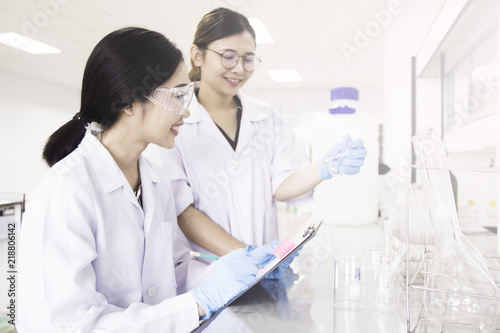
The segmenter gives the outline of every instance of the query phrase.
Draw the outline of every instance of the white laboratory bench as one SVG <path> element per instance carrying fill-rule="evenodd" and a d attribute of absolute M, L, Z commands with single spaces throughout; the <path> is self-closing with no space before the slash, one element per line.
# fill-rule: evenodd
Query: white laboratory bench
<path fill-rule="evenodd" d="M 311 332 L 372 332 L 404 332 L 406 326 L 404 295 L 401 295 L 401 307 L 395 312 L 376 312 L 369 308 L 359 311 L 343 311 L 335 309 L 333 305 L 333 268 L 334 256 L 338 254 L 347 254 L 362 253 L 365 248 L 379 247 L 383 245 L 384 235 L 383 228 L 375 223 L 363 226 L 335 226 L 323 223 L 315 238 L 308 243 L 293 262 L 283 278 L 277 281 L 267 281 L 265 287 L 257 285 L 246 294 L 228 307 L 216 318 L 211 323 L 205 331 L 209 333 L 222 332 Z M 281 238 L 292 235 L 305 221 L 301 218 L 290 215 L 287 225 L 280 224 Z"/>
<path fill-rule="evenodd" d="M 222 311 L 220 315 L 213 320 L 204 332 L 210 333 L 223 332 L 236 332 L 240 333 L 255 332 L 263 333 L 270 332 L 303 332 L 314 333 L 327 332 L 346 333 L 350 332 L 363 333 L 396 333 L 407 332 L 406 283 L 405 278 L 401 279 L 399 308 L 393 311 L 377 311 L 370 307 L 360 311 L 343 311 L 333 307 L 333 268 L 334 256 L 338 254 L 362 254 L 364 249 L 384 246 L 384 227 L 379 223 L 361 226 L 335 226 L 324 223 L 313 240 L 306 245 L 291 265 L 284 278 L 277 281 L 267 281 L 265 286 L 257 285 L 241 298 Z M 496 235 L 483 229 L 483 231 L 464 232 L 471 241 L 483 254 L 495 249 Z M 280 222 L 281 239 L 294 234 L 307 220 L 307 216 L 301 217 L 296 214 L 288 214 L 287 218 L 281 218 Z"/>

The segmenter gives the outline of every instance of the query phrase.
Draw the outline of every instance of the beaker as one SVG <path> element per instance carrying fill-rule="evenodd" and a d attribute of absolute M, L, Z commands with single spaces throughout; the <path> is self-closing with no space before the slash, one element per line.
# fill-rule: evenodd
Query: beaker
<path fill-rule="evenodd" d="M 367 297 L 368 305 L 373 309 L 377 311 L 392 311 L 397 309 L 399 305 L 399 298 L 400 278 L 401 274 L 399 264 L 401 261 L 397 255 L 391 258 L 385 250 L 378 248 L 365 248 L 364 253 L 366 259 L 367 293 Z"/>
<path fill-rule="evenodd" d="M 382 265 L 375 271 L 371 273 L 372 276 L 369 282 L 368 294 L 369 302 L 372 308 L 378 311 L 390 311 L 397 310 L 399 306 L 399 294 L 401 274 L 399 267 L 397 268 L 393 268 L 388 265 Z"/>
<path fill-rule="evenodd" d="M 426 323 L 426 332 L 495 332 L 497 317 L 498 287 L 494 282 L 483 257 L 465 237 L 461 231 L 453 195 L 444 144 L 441 140 L 441 135 L 439 129 L 424 129 L 412 138 L 413 145 L 416 157 L 418 174 L 423 186 L 429 211 L 436 244 L 436 251 L 431 260 L 425 283 L 424 300 L 424 315 Z"/>
<path fill-rule="evenodd" d="M 364 309 L 367 306 L 366 301 L 366 283 L 365 260 L 364 256 L 358 255 L 337 255 L 334 259 L 334 306 L 339 309 L 352 311 Z"/>

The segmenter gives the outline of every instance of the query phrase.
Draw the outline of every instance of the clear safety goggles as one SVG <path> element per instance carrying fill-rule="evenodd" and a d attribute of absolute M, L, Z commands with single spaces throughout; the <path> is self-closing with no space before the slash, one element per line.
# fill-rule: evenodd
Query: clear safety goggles
<path fill-rule="evenodd" d="M 181 115 L 185 113 L 191 101 L 194 94 L 194 83 L 190 83 L 185 86 L 169 88 L 170 87 L 159 87 L 154 90 L 149 96 L 146 96 L 147 99 L 164 110 L 171 112 L 177 115 Z"/>

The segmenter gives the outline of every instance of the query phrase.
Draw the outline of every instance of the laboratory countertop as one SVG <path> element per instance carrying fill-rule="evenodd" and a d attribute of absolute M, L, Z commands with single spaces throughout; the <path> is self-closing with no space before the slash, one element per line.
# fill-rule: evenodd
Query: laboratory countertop
<path fill-rule="evenodd" d="M 24 194 L 20 193 L 12 193 L 0 192 L 0 205 L 5 205 L 19 203 L 23 203 L 24 205 L 25 198 Z"/>
<path fill-rule="evenodd" d="M 335 226 L 324 223 L 313 240 L 304 247 L 280 280 L 266 280 L 254 287 L 224 310 L 211 323 L 205 331 L 209 333 L 222 332 L 311 332 L 382 332 L 386 333 L 397 332 L 404 332 L 406 327 L 404 295 L 402 295 L 400 308 L 390 312 L 381 312 L 373 311 L 369 308 L 357 311 L 343 311 L 333 307 L 333 282 L 334 256 L 338 254 L 361 254 L 365 248 L 381 247 L 384 243 L 384 230 L 379 224 L 359 226 Z M 291 225 L 283 227 L 280 225 L 281 238 L 294 234 L 298 224 L 292 221 Z"/>

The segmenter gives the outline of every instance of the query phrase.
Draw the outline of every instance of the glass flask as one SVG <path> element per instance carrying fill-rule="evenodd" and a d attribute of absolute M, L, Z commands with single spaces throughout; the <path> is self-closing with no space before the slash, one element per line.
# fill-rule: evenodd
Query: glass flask
<path fill-rule="evenodd" d="M 417 164 L 417 170 L 423 186 L 429 211 L 437 249 L 431 260 L 425 284 L 424 301 L 425 332 L 451 332 L 456 333 L 467 332 L 482 333 L 495 331 L 497 323 L 497 311 L 499 292 L 482 256 L 461 232 L 451 184 L 450 172 L 446 169 L 447 163 L 445 148 L 441 138 L 440 129 L 424 129 L 412 138 Z"/>

